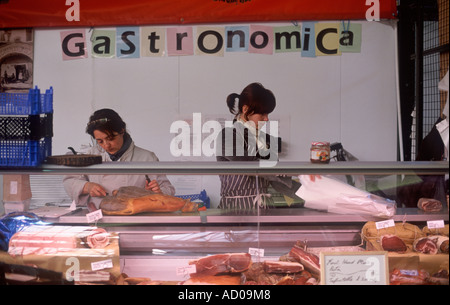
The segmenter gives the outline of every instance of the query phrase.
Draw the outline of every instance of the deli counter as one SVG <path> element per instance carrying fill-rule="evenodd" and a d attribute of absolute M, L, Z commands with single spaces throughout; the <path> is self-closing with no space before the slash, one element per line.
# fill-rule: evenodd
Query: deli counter
<path fill-rule="evenodd" d="M 447 274 L 444 283 L 448 284 L 448 245 L 446 254 L 441 253 L 431 254 L 416 253 L 412 248 L 415 241 L 405 237 L 408 248 L 402 251 L 386 251 L 378 244 L 381 236 L 396 235 L 407 225 L 413 227 L 415 239 L 431 235 L 446 235 L 448 244 L 448 180 L 449 162 L 359 162 L 332 162 L 328 164 L 315 164 L 308 162 L 280 162 L 273 164 L 262 164 L 254 162 L 190 162 L 122 163 L 100 164 L 83 167 L 74 167 L 45 164 L 35 168 L 8 170 L 0 170 L 0 174 L 62 175 L 67 174 L 151 174 L 212 176 L 223 175 L 272 175 L 291 176 L 294 180 L 303 175 L 319 175 L 325 177 L 336 177 L 357 176 L 362 177 L 373 186 L 367 193 L 376 190 L 377 197 L 393 204 L 393 214 L 373 214 L 371 208 L 366 206 L 341 210 L 309 207 L 307 202 L 290 204 L 279 194 L 271 194 L 280 199 L 274 208 L 246 210 L 218 209 L 216 202 L 212 202 L 210 207 L 192 212 L 166 212 L 158 213 L 146 212 L 133 215 L 114 216 L 102 215 L 93 220 L 89 216 L 92 212 L 85 207 L 78 207 L 60 217 L 42 220 L 56 227 L 84 227 L 105 229 L 116 245 L 111 263 L 100 270 L 109 271 L 116 279 L 125 275 L 125 279 L 144 279 L 152 283 L 181 283 L 194 284 L 197 278 L 190 267 L 205 258 L 231 256 L 223 261 L 230 261 L 232 257 L 242 255 L 249 256 L 252 266 L 235 272 L 240 275 L 238 283 L 255 282 L 248 270 L 260 264 L 284 261 L 300 243 L 303 250 L 317 257 L 321 257 L 321 252 L 350 253 L 364 252 L 385 253 L 389 260 L 388 284 L 394 273 L 403 268 L 415 268 L 420 272 L 425 269 L 430 276 L 445 270 Z M 442 177 L 441 194 L 435 193 L 442 205 L 441 210 L 429 212 L 416 206 L 400 204 L 396 201 L 399 189 L 407 186 L 408 177 Z M 314 284 L 320 283 L 320 271 L 308 269 L 308 262 L 301 267 L 312 275 Z M 369 225 L 377 225 L 376 238 L 371 238 L 365 231 Z M 18 263 L 17 257 L 5 258 L 9 254 L 3 253 L 0 262 Z M 377 181 L 388 178 L 391 183 L 388 187 L 377 185 Z M 64 274 L 70 266 L 59 263 L 58 271 Z M 274 283 L 273 277 L 256 283 Z M 39 260 L 45 261 L 49 254 L 45 254 Z M 291 275 L 289 284 L 297 282 Z M 233 276 L 233 282 L 217 282 L 228 284 L 237 282 Z M 202 278 L 199 282 L 203 283 L 209 279 Z M 214 274 L 218 280 L 222 274 Z M 286 271 L 284 281 L 290 272 Z M 436 223 L 443 227 L 435 228 Z M 25 261 L 25 254 L 20 257 Z M 286 262 L 288 269 L 292 267 Z"/>

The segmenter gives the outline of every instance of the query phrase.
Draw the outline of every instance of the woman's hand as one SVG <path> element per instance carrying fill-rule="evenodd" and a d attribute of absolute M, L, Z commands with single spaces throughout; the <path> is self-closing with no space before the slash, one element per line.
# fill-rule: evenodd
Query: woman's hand
<path fill-rule="evenodd" d="M 150 182 L 146 182 L 145 190 L 150 190 L 154 192 L 155 193 L 162 193 L 162 192 L 157 181 L 155 180 L 151 180 Z"/>
<path fill-rule="evenodd" d="M 91 182 L 86 182 L 83 189 L 83 194 L 88 194 L 92 197 L 105 197 L 107 194 L 106 190 L 99 184 Z"/>

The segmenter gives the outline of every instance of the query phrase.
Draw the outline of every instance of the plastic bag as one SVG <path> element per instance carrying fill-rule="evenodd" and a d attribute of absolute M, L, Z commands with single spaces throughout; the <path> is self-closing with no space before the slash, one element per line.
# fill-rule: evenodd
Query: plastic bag
<path fill-rule="evenodd" d="M 31 225 L 44 225 L 48 224 L 42 221 L 41 221 L 39 217 L 33 213 L 23 212 L 12 212 L 3 217 L 0 221 L 0 250 L 4 251 L 8 251 L 8 246 L 10 238 L 16 233 Z"/>
<path fill-rule="evenodd" d="M 396 209 L 396 202 L 391 200 L 380 197 L 359 189 L 337 180 L 323 176 L 312 181 L 309 175 L 301 175 L 299 178 L 302 185 L 296 194 L 305 201 L 304 207 L 314 209 L 326 211 L 331 213 L 346 214 L 369 215 L 384 218 L 389 218 L 395 215 Z"/>

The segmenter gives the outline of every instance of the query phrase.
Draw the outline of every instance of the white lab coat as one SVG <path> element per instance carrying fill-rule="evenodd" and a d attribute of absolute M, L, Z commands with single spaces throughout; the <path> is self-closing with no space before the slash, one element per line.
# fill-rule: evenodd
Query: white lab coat
<path fill-rule="evenodd" d="M 91 174 L 87 175 L 67 175 L 63 177 L 63 184 L 66 191 L 72 200 L 74 200 L 77 206 L 86 206 L 88 202 L 93 202 L 98 209 L 102 198 L 98 197 L 91 197 L 87 194 L 81 194 L 84 186 L 86 182 L 92 182 L 97 183 L 103 186 L 108 194 L 112 195 L 112 191 L 124 186 L 135 186 L 144 188 L 146 184 L 146 179 L 145 174 L 112 174 L 106 175 Z M 117 162 L 128 162 L 132 161 L 145 162 L 158 162 L 159 160 L 154 153 L 134 145 L 133 141 L 129 148 Z M 165 175 L 156 175 L 148 174 L 150 180 L 157 180 L 161 190 L 165 194 L 174 196 L 176 190 Z M 96 146 L 85 152 L 88 154 L 101 155 L 103 162 L 113 162 L 110 158 L 107 152 Z"/>

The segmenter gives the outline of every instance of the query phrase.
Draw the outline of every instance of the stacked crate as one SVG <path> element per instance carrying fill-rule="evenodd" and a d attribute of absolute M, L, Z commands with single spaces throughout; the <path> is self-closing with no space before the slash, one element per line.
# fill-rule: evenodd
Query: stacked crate
<path fill-rule="evenodd" d="M 53 88 L 47 89 L 45 93 L 41 94 L 40 89 L 36 88 L 30 89 L 28 93 L 0 93 L 0 168 L 12 168 L 35 167 L 39 166 L 47 157 L 51 155 L 51 142 L 53 135 Z"/>

